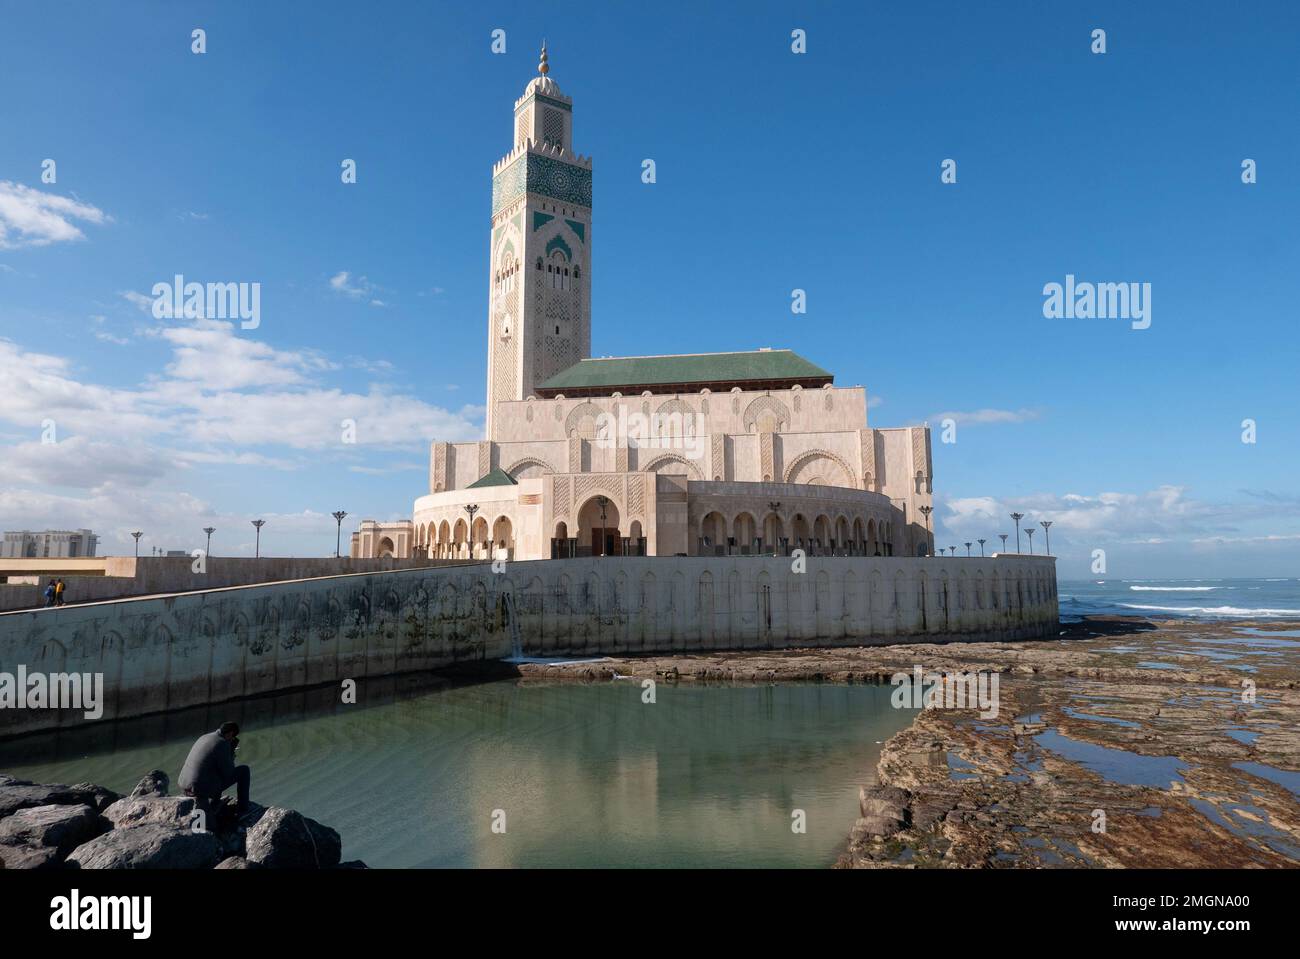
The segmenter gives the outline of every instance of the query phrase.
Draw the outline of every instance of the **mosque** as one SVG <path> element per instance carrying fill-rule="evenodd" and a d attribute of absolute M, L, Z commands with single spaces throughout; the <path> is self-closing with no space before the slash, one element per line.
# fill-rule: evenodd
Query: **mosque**
<path fill-rule="evenodd" d="M 591 356 L 592 159 L 573 152 L 573 102 L 550 76 L 545 46 L 537 72 L 514 105 L 513 147 L 493 168 L 490 245 L 486 438 L 478 442 L 432 443 L 428 492 L 415 500 L 412 519 L 394 524 L 365 520 L 350 542 L 352 557 L 544 559 L 587 556 L 776 555 L 913 556 L 931 554 L 932 459 L 928 427 L 873 428 L 868 425 L 866 388 L 836 386 L 833 374 L 786 348 L 719 353 L 595 358 Z"/>

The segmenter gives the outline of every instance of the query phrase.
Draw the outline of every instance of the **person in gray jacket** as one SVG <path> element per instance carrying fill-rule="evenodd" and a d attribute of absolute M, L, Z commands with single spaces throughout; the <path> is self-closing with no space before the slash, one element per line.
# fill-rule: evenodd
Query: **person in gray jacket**
<path fill-rule="evenodd" d="M 250 768 L 246 765 L 235 766 L 235 754 L 238 744 L 239 725 L 233 722 L 224 722 L 218 730 L 201 736 L 190 750 L 179 777 L 178 782 L 186 795 L 195 798 L 199 807 L 209 814 L 224 791 L 232 786 L 237 786 L 237 813 L 242 815 L 248 808 L 251 777 Z"/>

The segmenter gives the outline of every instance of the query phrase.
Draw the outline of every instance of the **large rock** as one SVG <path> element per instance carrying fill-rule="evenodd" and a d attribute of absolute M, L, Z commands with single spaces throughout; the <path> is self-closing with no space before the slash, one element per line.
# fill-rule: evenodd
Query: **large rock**
<path fill-rule="evenodd" d="M 861 841 L 867 837 L 885 837 L 890 836 L 902 830 L 903 824 L 902 820 L 881 816 L 870 816 L 857 819 L 851 834 L 853 841 Z"/>
<path fill-rule="evenodd" d="M 102 814 L 116 829 L 150 824 L 169 825 L 175 828 L 188 828 L 190 817 L 195 807 L 195 799 L 187 797 L 170 797 L 158 795 L 149 795 L 136 799 L 133 795 L 111 804 Z"/>
<path fill-rule="evenodd" d="M 109 826 L 89 805 L 46 805 L 23 809 L 0 821 L 0 844 L 53 847 L 61 858 L 106 830 Z"/>
<path fill-rule="evenodd" d="M 896 820 L 900 822 L 907 821 L 908 793 L 896 787 L 875 785 L 860 787 L 860 813 L 863 818 L 871 819 L 876 817 Z"/>
<path fill-rule="evenodd" d="M 37 784 L 4 776 L 4 781 L 0 783 L 0 819 L 6 818 L 21 809 L 50 805 L 87 805 L 98 812 L 121 797 L 110 790 L 94 784 L 84 783 L 71 786 L 59 784 Z"/>
<path fill-rule="evenodd" d="M 68 865 L 85 869 L 211 869 L 222 858 L 221 845 L 214 835 L 207 832 L 197 833 L 167 825 L 148 824 L 133 827 L 114 829 L 76 848 L 67 859 Z"/>
<path fill-rule="evenodd" d="M 215 868 L 218 869 L 258 869 L 263 868 L 260 863 L 252 862 L 240 856 L 230 856 L 219 863 Z"/>
<path fill-rule="evenodd" d="M 167 797 L 170 781 L 169 777 L 164 771 L 155 770 L 149 773 L 135 786 L 130 795 L 132 799 L 154 796 Z"/>
<path fill-rule="evenodd" d="M 22 845 L 0 845 L 0 869 L 28 869 L 55 868 L 61 865 L 62 859 L 56 847 L 47 846 Z"/>
<path fill-rule="evenodd" d="M 264 811 L 247 833 L 245 841 L 247 859 L 270 868 L 330 868 L 338 864 L 341 858 L 341 839 L 336 831 L 304 816 L 295 811 L 277 807 L 270 807 Z"/>

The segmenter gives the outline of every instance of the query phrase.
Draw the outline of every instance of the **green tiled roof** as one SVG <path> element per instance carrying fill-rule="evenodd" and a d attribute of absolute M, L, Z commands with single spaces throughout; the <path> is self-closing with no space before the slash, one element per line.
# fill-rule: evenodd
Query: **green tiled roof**
<path fill-rule="evenodd" d="M 517 481 L 507 473 L 499 468 L 492 470 L 466 488 L 479 488 L 510 485 L 517 485 Z"/>
<path fill-rule="evenodd" d="M 651 386 L 659 384 L 721 383 L 772 380 L 829 380 L 833 375 L 789 350 L 761 350 L 746 352 L 584 359 L 539 385 L 540 389 L 553 391 L 614 388 L 620 386 Z"/>

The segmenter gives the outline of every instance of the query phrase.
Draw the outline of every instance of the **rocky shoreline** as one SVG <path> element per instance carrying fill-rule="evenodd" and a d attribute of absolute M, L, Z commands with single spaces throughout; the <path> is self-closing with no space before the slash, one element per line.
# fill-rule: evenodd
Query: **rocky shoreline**
<path fill-rule="evenodd" d="M 169 778 L 157 769 L 145 776 L 129 795 L 124 797 L 96 784 L 39 784 L 0 775 L 0 869 L 315 869 L 366 868 L 362 862 L 341 862 L 342 843 L 338 832 L 290 809 L 252 804 L 243 816 L 216 816 L 220 821 L 209 830 L 194 827 L 195 800 L 168 795 Z"/>
<path fill-rule="evenodd" d="M 991 672 L 999 674 L 999 714 L 986 718 L 969 709 L 927 709 L 884 745 L 876 770 L 865 772 L 858 818 L 838 868 L 1232 867 L 1300 867 L 1300 639 L 1294 626 L 1263 621 L 1222 623 L 1093 617 L 1063 627 L 1059 641 L 894 646 L 689 655 L 519 666 L 525 679 L 600 681 L 623 677 L 673 682 L 886 682 L 897 672 Z"/>

